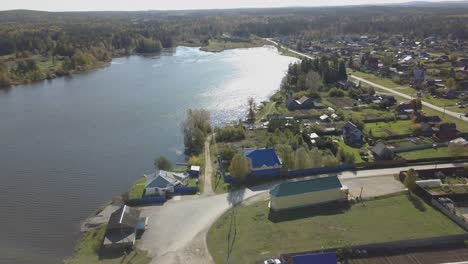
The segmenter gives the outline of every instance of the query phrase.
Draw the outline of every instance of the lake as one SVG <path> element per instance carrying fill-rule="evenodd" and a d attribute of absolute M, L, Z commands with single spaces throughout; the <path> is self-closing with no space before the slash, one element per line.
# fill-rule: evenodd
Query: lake
<path fill-rule="evenodd" d="M 109 67 L 82 74 L 29 85 L 18 86 L 8 90 L 0 90 L 0 115 L 1 119 L 0 140 L 0 209 L 1 213 L 0 222 L 0 263 L 58 263 L 72 253 L 73 247 L 80 235 L 79 228 L 80 222 L 113 197 L 128 190 L 136 179 L 153 170 L 153 160 L 161 154 L 175 162 L 183 160 L 183 142 L 180 125 L 188 108 L 205 108 L 211 111 L 214 125 L 244 118 L 247 107 L 247 98 L 252 96 L 259 102 L 266 99 L 277 89 L 288 65 L 297 59 L 280 55 L 274 47 L 231 50 L 219 53 L 202 52 L 197 48 L 180 47 L 152 57 L 133 56 L 114 59 Z"/>

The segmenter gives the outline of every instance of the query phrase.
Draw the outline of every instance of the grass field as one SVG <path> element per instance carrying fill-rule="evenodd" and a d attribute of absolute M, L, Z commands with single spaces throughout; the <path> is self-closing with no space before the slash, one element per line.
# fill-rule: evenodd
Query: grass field
<path fill-rule="evenodd" d="M 216 263 L 227 263 L 228 243 L 228 235 L 231 227 L 230 245 L 232 250 L 229 259 L 231 264 L 242 263 L 260 263 L 265 259 L 282 253 L 308 251 L 316 249 L 345 246 L 368 243 L 420 238 L 445 235 L 459 234 L 464 232 L 461 228 L 432 207 L 426 204 L 416 196 L 409 197 L 405 195 L 379 199 L 354 205 L 349 208 L 338 205 L 329 205 L 312 208 L 296 210 L 273 215 L 269 214 L 268 202 L 264 201 L 235 208 L 235 220 L 233 216 L 233 211 L 229 211 L 219 218 L 209 231 L 207 239 L 208 247 Z"/>
<path fill-rule="evenodd" d="M 408 120 L 399 120 L 397 121 L 370 123 L 365 124 L 365 128 L 364 129 L 366 133 L 369 133 L 369 131 L 372 131 L 372 135 L 375 137 L 383 137 L 395 135 L 400 135 L 412 133 L 412 125 L 413 125 L 412 121 Z"/>
<path fill-rule="evenodd" d="M 393 112 L 389 111 L 384 111 L 373 109 L 361 109 L 360 111 L 348 110 L 343 111 L 345 116 L 349 118 L 353 118 L 363 120 L 372 119 L 383 118 L 387 118 L 391 120 L 394 119 L 393 114 Z"/>
<path fill-rule="evenodd" d="M 448 148 L 446 147 L 441 147 L 434 149 L 435 148 L 422 150 L 408 152 L 400 153 L 398 153 L 399 156 L 407 160 L 419 159 L 428 158 L 445 157 L 449 157 Z"/>
<path fill-rule="evenodd" d="M 131 251 L 128 255 L 123 254 L 123 252 L 114 252 L 114 254 L 108 254 L 104 255 L 99 252 L 102 241 L 105 233 L 106 225 L 102 225 L 94 230 L 86 233 L 76 246 L 73 256 L 65 261 L 66 264 L 78 264 L 87 263 L 92 264 L 96 263 L 105 264 L 143 264 L 150 263 L 151 260 L 144 251 L 136 250 Z"/>
<path fill-rule="evenodd" d="M 388 78 L 384 78 L 373 75 L 373 74 L 356 71 L 355 71 L 348 69 L 348 72 L 350 72 L 354 75 L 358 77 L 360 77 L 372 82 L 376 83 L 389 88 L 394 88 L 401 87 L 401 85 L 397 84 L 390 79 Z"/>
<path fill-rule="evenodd" d="M 251 38 L 250 41 L 228 41 L 216 39 L 212 39 L 210 40 L 208 45 L 201 48 L 202 51 L 213 52 L 219 52 L 230 49 L 247 48 L 257 47 L 261 47 L 265 45 L 271 45 L 271 43 L 263 39 L 259 38 Z"/>
<path fill-rule="evenodd" d="M 142 177 L 136 181 L 133 186 L 129 193 L 129 199 L 137 199 L 142 197 L 145 188 L 146 178 L 144 177 Z"/>

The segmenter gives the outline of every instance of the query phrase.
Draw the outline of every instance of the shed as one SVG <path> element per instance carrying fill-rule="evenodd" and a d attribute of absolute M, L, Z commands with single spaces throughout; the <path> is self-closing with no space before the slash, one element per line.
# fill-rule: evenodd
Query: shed
<path fill-rule="evenodd" d="M 381 143 L 377 143 L 372 149 L 372 151 L 376 159 L 383 160 L 392 160 L 394 155 L 392 151 L 388 148 L 387 148 L 385 144 Z"/>
<path fill-rule="evenodd" d="M 324 177 L 304 180 L 284 182 L 274 186 L 270 191 L 270 208 L 274 211 L 310 206 L 335 201 L 345 200 L 347 197 L 342 191 L 342 185 L 337 176 L 331 176 L 329 177 Z"/>
<path fill-rule="evenodd" d="M 189 175 L 192 177 L 199 177 L 200 171 L 200 166 L 191 166 L 190 168 Z"/>
<path fill-rule="evenodd" d="M 136 238 L 136 233 L 140 218 L 140 212 L 137 210 L 126 205 L 124 205 L 112 213 L 108 222 L 103 242 L 103 247 L 124 247 L 133 246 Z"/>

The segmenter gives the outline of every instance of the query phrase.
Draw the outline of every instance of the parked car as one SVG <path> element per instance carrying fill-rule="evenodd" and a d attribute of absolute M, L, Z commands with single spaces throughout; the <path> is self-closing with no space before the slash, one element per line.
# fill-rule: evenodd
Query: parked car
<path fill-rule="evenodd" d="M 468 113 L 465 113 L 465 117 L 468 117 Z"/>
<path fill-rule="evenodd" d="M 458 108 L 465 108 L 465 106 L 463 105 L 459 105 Z"/>
<path fill-rule="evenodd" d="M 265 264 L 281 264 L 281 261 L 278 259 L 267 259 L 269 260 L 265 260 L 264 263 Z"/>

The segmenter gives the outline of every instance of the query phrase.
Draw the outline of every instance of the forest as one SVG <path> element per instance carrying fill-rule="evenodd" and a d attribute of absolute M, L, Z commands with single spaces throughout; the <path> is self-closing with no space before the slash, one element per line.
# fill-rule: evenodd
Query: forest
<path fill-rule="evenodd" d="M 119 12 L 61 12 L 57 13 L 19 10 L 0 12 L 0 86 L 29 82 L 96 68 L 108 62 L 114 57 L 142 53 L 156 53 L 165 48 L 170 48 L 178 45 L 205 46 L 209 40 L 228 36 L 234 39 L 245 39 L 253 35 L 261 37 L 294 36 L 309 40 L 334 36 L 378 35 L 382 36 L 399 35 L 411 37 L 433 37 L 466 39 L 468 35 L 468 4 L 448 5 L 412 6 L 372 6 L 308 8 L 250 9 L 226 10 Z"/>

